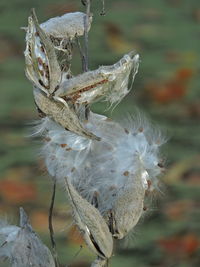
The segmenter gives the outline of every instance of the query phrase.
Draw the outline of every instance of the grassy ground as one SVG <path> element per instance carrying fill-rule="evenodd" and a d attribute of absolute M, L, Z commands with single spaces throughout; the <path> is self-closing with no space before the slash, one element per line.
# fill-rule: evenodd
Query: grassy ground
<path fill-rule="evenodd" d="M 151 266 L 168 267 L 176 266 L 181 267 L 200 266 L 200 261 L 198 257 L 200 228 L 199 227 L 200 148 L 200 90 L 199 86 L 200 58 L 199 48 L 200 40 L 200 6 L 198 0 L 156 0 L 152 1 L 144 0 L 105 0 L 106 6 L 106 17 L 99 16 L 102 7 L 101 1 L 93 0 L 93 9 L 94 17 L 93 26 L 90 32 L 90 68 L 93 69 L 104 64 L 112 64 L 128 51 L 135 49 L 141 56 L 140 68 L 133 87 L 132 91 L 113 112 L 109 111 L 105 112 L 102 104 L 95 105 L 93 109 L 113 117 L 124 116 L 128 113 L 133 113 L 136 106 L 143 110 L 153 121 L 161 127 L 170 139 L 163 149 L 163 154 L 166 159 L 166 173 L 162 179 L 163 184 L 162 193 L 150 201 L 147 213 L 131 236 L 124 244 L 117 245 L 115 255 L 109 265 L 119 267 L 123 266 L 130 267 L 136 266 L 143 267 Z M 33 100 L 31 86 L 24 76 L 24 61 L 23 57 L 24 43 L 24 33 L 19 27 L 27 25 L 27 19 L 31 7 L 35 7 L 40 21 L 44 21 L 50 17 L 77 10 L 84 10 L 79 0 L 34 0 L 30 1 L 24 0 L 1 0 L 0 7 L 0 122 L 0 171 L 1 175 L 0 184 L 0 211 L 2 215 L 7 214 L 16 222 L 17 208 L 21 205 L 28 211 L 33 225 L 48 245 L 49 241 L 47 227 L 47 211 L 49 204 L 51 188 L 51 182 L 44 170 L 43 163 L 37 154 L 40 142 L 30 140 L 27 136 L 30 123 L 37 118 Z M 62 263 L 73 263 L 69 266 L 88 266 L 92 256 L 85 247 L 75 259 L 73 258 L 82 242 L 74 229 L 70 227 L 69 211 L 62 188 L 57 195 L 55 213 L 55 226 L 58 249 Z M 74 73 L 78 73 L 80 69 L 79 58 L 75 55 Z"/>

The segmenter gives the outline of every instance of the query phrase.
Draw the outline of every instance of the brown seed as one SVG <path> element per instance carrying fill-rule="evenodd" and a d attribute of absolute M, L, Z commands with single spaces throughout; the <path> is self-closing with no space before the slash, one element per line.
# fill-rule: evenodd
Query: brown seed
<path fill-rule="evenodd" d="M 98 197 L 99 196 L 99 192 L 95 190 L 93 194 L 94 197 Z"/>
<path fill-rule="evenodd" d="M 110 122 L 114 121 L 110 118 L 106 118 L 105 121 Z"/>
<path fill-rule="evenodd" d="M 41 58 L 39 57 L 37 58 L 39 65 L 41 65 L 42 67 L 43 63 L 43 62 Z"/>
<path fill-rule="evenodd" d="M 47 137 L 43 139 L 47 142 L 51 141 L 51 138 L 49 137 Z"/>
<path fill-rule="evenodd" d="M 155 144 L 156 143 L 158 145 L 160 145 L 161 141 L 160 139 L 156 140 Z"/>
<path fill-rule="evenodd" d="M 109 187 L 110 192 L 111 191 L 116 189 L 118 188 L 114 185 L 113 185 Z"/>
<path fill-rule="evenodd" d="M 150 189 L 152 184 L 151 180 L 147 180 L 148 188 L 149 191 Z"/>
<path fill-rule="evenodd" d="M 129 133 L 128 129 L 124 128 L 125 133 L 128 134 L 129 134 Z"/>
<path fill-rule="evenodd" d="M 129 171 L 126 171 L 122 174 L 125 176 L 129 176 Z"/>
<path fill-rule="evenodd" d="M 162 163 L 158 163 L 157 166 L 161 168 L 165 167 L 164 166 Z"/>
<path fill-rule="evenodd" d="M 41 51 L 44 53 L 45 53 L 45 50 L 43 46 L 40 46 Z"/>
<path fill-rule="evenodd" d="M 39 70 L 40 74 L 43 76 L 44 76 L 44 72 L 41 70 Z"/>
<path fill-rule="evenodd" d="M 59 145 L 63 148 L 67 146 L 67 144 L 61 144 Z"/>
<path fill-rule="evenodd" d="M 71 172 L 74 172 L 76 169 L 74 166 L 71 170 Z"/>

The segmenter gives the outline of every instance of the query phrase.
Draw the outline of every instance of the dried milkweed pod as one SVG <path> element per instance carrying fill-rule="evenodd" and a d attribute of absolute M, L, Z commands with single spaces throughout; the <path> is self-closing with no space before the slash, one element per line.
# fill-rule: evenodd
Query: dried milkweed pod
<path fill-rule="evenodd" d="M 79 121 L 78 117 L 74 110 L 68 106 L 67 102 L 63 99 L 57 96 L 54 96 L 55 91 L 59 88 L 61 80 L 61 72 L 59 64 L 56 56 L 54 47 L 49 37 L 40 27 L 36 16 L 34 10 L 32 10 L 32 14 L 29 18 L 29 22 L 26 37 L 26 48 L 25 52 L 26 70 L 26 74 L 29 80 L 38 88 L 46 94 L 46 96 L 36 89 L 34 89 L 34 93 L 35 101 L 38 107 L 45 115 L 50 116 L 57 122 L 62 125 L 66 129 L 88 138 L 99 140 L 96 136 L 84 129 Z M 60 104 L 56 104 L 56 102 L 60 102 Z"/>
<path fill-rule="evenodd" d="M 40 27 L 34 10 L 33 9 L 31 15 L 28 19 L 28 26 L 26 36 L 26 48 L 24 53 L 25 57 L 26 68 L 25 69 L 27 78 L 37 87 L 39 88 L 47 94 L 52 94 L 58 88 L 61 81 L 61 72 L 59 64 L 56 55 L 54 47 L 50 39 L 44 31 Z"/>
<path fill-rule="evenodd" d="M 147 172 L 143 170 L 132 176 L 131 174 L 123 188 L 121 188 L 119 192 L 113 207 L 109 215 L 109 223 L 110 229 L 114 237 L 118 239 L 122 239 L 138 222 L 142 214 L 143 210 L 143 205 L 145 193 L 146 186 L 144 182 L 145 177 Z"/>
<path fill-rule="evenodd" d="M 75 12 L 71 13 L 67 13 L 61 16 L 56 17 L 52 18 L 41 24 L 40 25 L 41 28 L 50 36 L 61 39 L 66 38 L 72 39 L 77 36 L 81 36 L 84 35 L 85 27 L 85 20 L 87 15 L 85 13 L 79 12 Z M 90 16 L 89 19 L 88 32 L 90 28 L 92 20 L 92 16 Z"/>
<path fill-rule="evenodd" d="M 111 257 L 113 248 L 113 241 L 112 236 L 105 221 L 98 210 L 93 206 L 86 200 L 82 198 L 76 190 L 68 179 L 65 179 L 66 186 L 66 190 L 68 194 L 71 206 L 73 210 L 73 216 L 76 224 L 83 235 L 85 241 L 90 249 L 97 255 L 102 259 L 107 259 Z"/>
<path fill-rule="evenodd" d="M 76 113 L 71 109 L 69 108 L 67 104 L 63 103 L 56 102 L 48 97 L 42 92 L 38 89 L 34 87 L 34 99 L 38 108 L 46 115 L 53 119 L 54 120 L 61 125 L 65 129 L 78 134 L 87 138 L 98 140 L 100 140 L 100 138 L 99 138 L 85 129 L 84 129 L 79 120 Z"/>
<path fill-rule="evenodd" d="M 8 258 L 10 261 L 12 267 L 25 267 L 32 266 L 51 267 L 55 267 L 54 260 L 49 250 L 41 241 L 33 230 L 31 226 L 28 221 L 28 217 L 22 208 L 20 208 L 20 227 L 14 226 L 5 226 L 2 229 L 1 227 L 0 236 L 7 234 L 7 238 L 0 248 L 0 258 Z M 7 231 L 9 228 L 10 232 L 8 234 Z"/>
<path fill-rule="evenodd" d="M 103 98 L 110 102 L 112 104 L 121 101 L 124 96 L 129 92 L 129 79 L 132 73 L 132 83 L 138 70 L 139 64 L 139 55 L 135 55 L 134 52 L 130 52 L 130 53 L 126 55 L 116 63 L 110 66 L 100 66 L 97 70 L 91 71 L 84 73 L 70 79 L 64 79 L 59 88 L 55 94 L 56 96 L 63 97 L 67 100 L 71 100 L 72 102 L 81 104 L 86 103 L 91 103 L 99 100 Z"/>

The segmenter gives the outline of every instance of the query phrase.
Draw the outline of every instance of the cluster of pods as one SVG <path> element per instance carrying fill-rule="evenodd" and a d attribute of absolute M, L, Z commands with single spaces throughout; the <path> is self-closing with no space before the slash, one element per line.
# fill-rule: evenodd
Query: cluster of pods
<path fill-rule="evenodd" d="M 89 71 L 73 76 L 70 68 L 73 61 L 73 48 L 78 44 L 79 38 L 89 31 L 93 18 L 81 12 L 68 13 L 60 17 L 53 18 L 39 25 L 34 9 L 28 19 L 28 26 L 26 30 L 26 47 L 25 51 L 26 75 L 33 85 L 34 100 L 41 118 L 35 129 L 34 135 L 42 136 L 44 143 L 41 152 L 44 158 L 47 170 L 52 177 L 65 187 L 72 210 L 73 219 L 89 248 L 97 255 L 97 259 L 93 262 L 91 266 L 105 266 L 113 251 L 113 239 L 123 239 L 137 224 L 145 209 L 144 204 L 145 196 L 158 188 L 158 177 L 162 171 L 162 167 L 159 150 L 164 141 L 159 131 L 153 128 L 143 116 L 137 114 L 124 126 L 102 115 L 93 113 L 90 109 L 91 104 L 98 101 L 107 101 L 111 107 L 117 104 L 129 93 L 139 66 L 139 55 L 132 52 L 125 55 L 115 64 L 108 66 L 101 66 L 95 70 Z"/>

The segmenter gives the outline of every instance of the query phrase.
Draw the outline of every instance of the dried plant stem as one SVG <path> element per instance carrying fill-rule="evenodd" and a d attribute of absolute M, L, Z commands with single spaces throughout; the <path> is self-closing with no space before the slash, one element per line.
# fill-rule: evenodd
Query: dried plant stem
<path fill-rule="evenodd" d="M 83 248 L 83 247 L 81 244 L 80 247 L 78 251 L 77 251 L 73 257 L 73 259 L 70 264 L 70 267 L 74 262 L 75 260 L 78 256 Z M 66 267 L 68 267 L 67 265 Z"/>
<path fill-rule="evenodd" d="M 78 47 L 82 62 L 82 70 L 84 71 L 86 63 L 86 60 L 84 52 L 81 46 L 81 44 L 79 40 L 78 36 L 76 36 L 76 42 Z"/>
<path fill-rule="evenodd" d="M 91 5 L 90 0 L 86 0 L 86 11 L 85 26 L 84 24 L 85 28 L 84 35 L 85 53 L 85 62 L 84 71 L 86 72 L 88 71 L 89 59 L 89 54 L 88 49 L 89 51 L 88 38 L 88 33 L 89 23 L 90 11 Z"/>
<path fill-rule="evenodd" d="M 53 211 L 55 199 L 56 187 L 56 180 L 54 180 L 53 187 L 52 195 L 51 200 L 49 211 L 49 219 L 48 217 L 49 229 L 51 242 L 53 253 L 53 255 L 55 263 L 55 267 L 59 267 L 58 256 L 56 249 L 56 243 L 54 237 L 54 232 L 52 220 L 53 215 Z"/>
<path fill-rule="evenodd" d="M 86 16 L 85 23 L 84 28 L 85 26 L 84 37 L 85 53 L 84 59 L 83 63 L 84 61 L 84 66 L 83 71 L 86 72 L 88 71 L 89 67 L 89 49 L 88 34 L 89 22 L 89 18 L 91 14 L 90 15 L 91 4 L 90 0 L 86 0 Z M 90 110 L 88 105 L 85 105 L 85 118 L 88 119 L 89 114 Z"/>

